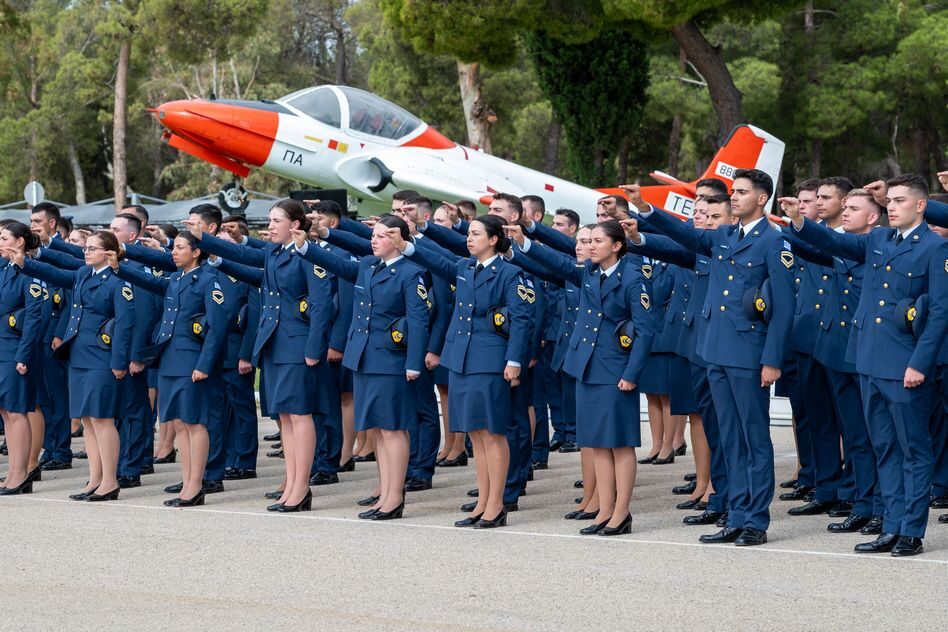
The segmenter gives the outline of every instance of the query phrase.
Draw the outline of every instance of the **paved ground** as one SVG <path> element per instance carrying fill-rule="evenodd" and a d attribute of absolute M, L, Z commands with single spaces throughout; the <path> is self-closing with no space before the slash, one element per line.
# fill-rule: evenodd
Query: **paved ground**
<path fill-rule="evenodd" d="M 693 467 L 690 455 L 669 466 L 640 466 L 632 535 L 616 538 L 577 536 L 577 523 L 561 519 L 572 508 L 579 456 L 557 454 L 528 491 L 506 529 L 479 532 L 450 527 L 473 479 L 473 466 L 437 473 L 434 490 L 411 495 L 405 520 L 382 523 L 357 520 L 355 501 L 369 493 L 374 473 L 365 465 L 333 486 L 318 488 L 313 512 L 280 516 L 267 513 L 262 493 L 276 486 L 283 462 L 263 457 L 257 480 L 227 483 L 227 493 L 211 496 L 203 509 L 175 510 L 162 507 L 161 487 L 178 480 L 176 465 L 161 466 L 142 488 L 122 491 L 121 501 L 93 505 L 66 500 L 85 481 L 85 467 L 47 474 L 34 495 L 0 499 L 3 583 L 0 592 L 0 630 L 224 629 L 243 630 L 296 626 L 319 630 L 397 629 L 456 630 L 661 629 L 944 629 L 948 578 L 948 527 L 932 520 L 923 556 L 908 559 L 852 555 L 852 546 L 865 537 L 826 533 L 827 518 L 787 517 L 788 503 L 774 502 L 770 545 L 751 549 L 697 544 L 697 536 L 710 530 L 683 526 L 670 489 Z M 791 475 L 794 465 L 790 429 L 774 428 L 778 481 Z M 264 422 L 260 434 L 273 430 Z"/>

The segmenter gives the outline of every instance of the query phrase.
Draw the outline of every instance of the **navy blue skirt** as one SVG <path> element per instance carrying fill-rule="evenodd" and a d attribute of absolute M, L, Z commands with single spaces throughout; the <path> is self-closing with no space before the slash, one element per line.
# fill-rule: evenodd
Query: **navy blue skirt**
<path fill-rule="evenodd" d="M 434 385 L 448 385 L 449 381 L 450 371 L 445 367 L 439 364 L 434 370 Z"/>
<path fill-rule="evenodd" d="M 179 420 L 187 424 L 199 424 L 206 425 L 209 412 L 208 392 L 209 386 L 207 379 L 197 382 L 193 382 L 190 376 L 158 376 L 158 405 L 161 422 L 167 422 L 171 420 Z"/>
<path fill-rule="evenodd" d="M 264 350 L 261 360 L 261 388 L 266 390 L 266 411 L 270 416 L 285 414 L 310 415 L 324 412 L 320 407 L 320 388 L 318 367 L 310 367 L 305 364 L 287 363 L 273 363 L 273 345 L 268 345 Z"/>
<path fill-rule="evenodd" d="M 698 406 L 691 382 L 691 364 L 688 359 L 674 354 L 669 360 L 668 364 L 669 372 L 668 379 L 669 389 L 670 409 L 671 415 L 688 415 L 698 411 Z"/>
<path fill-rule="evenodd" d="M 87 369 L 70 367 L 68 372 L 69 388 L 69 413 L 71 418 L 91 417 L 108 419 L 123 416 L 125 387 L 122 381 L 117 380 L 110 369 Z"/>
<path fill-rule="evenodd" d="M 576 381 L 576 406 L 577 410 L 576 437 L 578 447 L 602 448 L 640 447 L 641 443 L 640 420 L 640 398 L 638 389 L 628 392 L 620 391 L 616 385 L 591 385 Z"/>
<path fill-rule="evenodd" d="M 395 430 L 409 430 L 417 426 L 417 403 L 418 399 L 416 382 L 406 380 L 405 375 L 369 374 L 353 372 L 355 428 L 358 432 L 372 429 Z"/>
<path fill-rule="evenodd" d="M 641 392 L 648 394 L 659 395 L 669 395 L 669 389 L 668 379 L 669 369 L 669 361 L 673 354 L 662 352 L 650 352 L 640 376 L 640 380 L 636 388 Z"/>
<path fill-rule="evenodd" d="M 510 384 L 503 378 L 503 374 L 495 373 L 462 374 L 451 371 L 449 377 L 449 427 L 451 432 L 468 432 L 485 429 L 494 434 L 502 435 L 506 433 L 512 413 Z"/>
<path fill-rule="evenodd" d="M 37 376 L 42 369 L 38 362 L 29 368 L 26 375 L 21 375 L 16 371 L 16 361 L 2 361 L 0 365 L 0 408 L 12 413 L 29 413 L 35 411 L 37 399 Z"/>
<path fill-rule="evenodd" d="M 352 393 L 354 388 L 353 377 L 353 373 L 351 369 L 345 367 L 340 364 L 339 369 L 339 393 Z"/>

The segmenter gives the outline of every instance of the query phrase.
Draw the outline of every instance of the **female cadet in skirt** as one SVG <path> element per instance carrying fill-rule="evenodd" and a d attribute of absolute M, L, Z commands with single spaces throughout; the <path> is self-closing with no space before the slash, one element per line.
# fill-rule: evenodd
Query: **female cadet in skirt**
<path fill-rule="evenodd" d="M 208 376 L 219 368 L 219 359 L 226 337 L 228 324 L 224 293 L 214 272 L 202 265 L 208 256 L 199 248 L 199 240 L 190 233 L 181 233 L 175 239 L 171 254 L 178 270 L 168 278 L 146 273 L 130 266 L 119 266 L 118 257 L 110 254 L 109 264 L 118 276 L 147 291 L 164 297 L 161 319 L 153 346 L 143 351 L 157 368 L 158 388 L 158 406 L 162 423 L 172 423 L 182 472 L 182 488 L 178 497 L 165 501 L 164 505 L 174 507 L 190 507 L 204 504 L 203 480 L 209 451 L 209 439 L 206 425 L 209 412 Z"/>
<path fill-rule="evenodd" d="M 625 233 L 618 222 L 611 220 L 599 224 L 592 232 L 590 259 L 585 265 L 573 264 L 551 255 L 544 248 L 532 247 L 519 226 L 507 227 L 512 236 L 527 256 L 558 272 L 569 282 L 582 289 L 579 314 L 563 368 L 576 379 L 577 410 L 583 411 L 583 416 L 577 425 L 577 444 L 593 449 L 600 504 L 599 515 L 594 524 L 580 531 L 584 534 L 616 535 L 632 531 L 629 507 L 636 474 L 635 448 L 640 444 L 639 395 L 636 386 L 648 356 L 656 325 L 650 311 L 651 302 L 641 271 L 632 257 L 625 257 L 627 248 Z M 635 331 L 630 341 L 622 337 L 628 320 Z"/>
<path fill-rule="evenodd" d="M 6 224 L 0 231 L 0 255 L 4 260 L 0 269 L 0 315 L 4 319 L 0 326 L 0 416 L 2 416 L 9 458 L 8 473 L 0 488 L 0 495 L 32 493 L 32 484 L 39 471 L 38 466 L 32 473 L 28 469 L 32 440 L 32 433 L 28 415 L 36 409 L 37 380 L 42 371 L 39 344 L 45 325 L 43 321 L 43 287 L 11 262 L 22 261 L 22 253 L 39 246 L 39 238 L 24 224 L 14 221 Z"/>
<path fill-rule="evenodd" d="M 389 232 L 395 233 L 402 242 L 409 237 L 408 225 L 401 219 L 392 215 L 383 215 L 373 229 L 371 242 L 373 255 L 362 257 L 358 263 L 309 244 L 305 232 L 295 231 L 296 253 L 304 259 L 353 283 L 353 316 L 342 364 L 353 371 L 353 393 L 357 431 L 377 430 L 376 455 L 379 471 L 379 494 L 369 510 L 358 515 L 362 519 L 383 520 L 401 518 L 404 507 L 403 491 L 410 453 L 408 428 L 417 422 L 417 395 L 415 381 L 425 369 L 424 360 L 428 342 L 428 292 L 423 270 L 406 260 L 395 246 Z"/>
<path fill-rule="evenodd" d="M 278 502 L 267 508 L 282 513 L 311 510 L 312 498 L 309 481 L 315 454 L 316 432 L 313 415 L 327 412 L 328 395 L 323 391 L 331 382 L 327 375 L 326 360 L 332 312 L 331 285 L 325 274 L 294 254 L 292 230 L 308 231 L 310 223 L 306 217 L 307 209 L 300 201 L 284 199 L 275 203 L 269 213 L 269 244 L 261 249 L 231 243 L 202 232 L 196 220 L 185 220 L 184 224 L 201 241 L 200 246 L 203 251 L 232 261 L 264 269 L 260 322 L 252 359 L 254 365 L 261 367 L 268 412 L 279 415 L 287 479 L 286 486 Z"/>
<path fill-rule="evenodd" d="M 108 255 L 118 253 L 119 245 L 113 232 L 100 230 L 88 237 L 84 251 L 85 266 L 75 270 L 66 270 L 19 256 L 17 262 L 25 272 L 58 287 L 72 287 L 72 300 L 63 316 L 67 321 L 66 333 L 55 354 L 68 360 L 70 416 L 82 420 L 90 470 L 89 479 L 82 492 L 70 496 L 71 500 L 95 502 L 118 499 L 119 486 L 116 476 L 119 453 L 119 435 L 113 420 L 124 413 L 125 405 L 120 380 L 124 379 L 130 363 L 131 333 L 134 316 L 134 293 L 131 287 L 114 275 L 108 264 Z"/>
<path fill-rule="evenodd" d="M 440 362 L 449 370 L 449 403 L 451 431 L 469 433 L 474 449 L 478 491 L 477 502 L 469 517 L 454 523 L 458 527 L 492 528 L 505 525 L 507 517 L 503 497 L 510 457 L 505 431 L 513 421 L 511 386 L 518 385 L 522 366 L 527 360 L 531 308 L 521 272 L 497 255 L 509 251 L 510 242 L 503 233 L 503 220 L 496 216 L 482 216 L 474 220 L 469 227 L 467 244 L 471 257 L 451 261 L 435 252 L 401 241 L 396 244 L 408 257 L 455 285 L 455 306 Z M 505 320 L 510 325 L 506 336 L 496 324 Z"/>

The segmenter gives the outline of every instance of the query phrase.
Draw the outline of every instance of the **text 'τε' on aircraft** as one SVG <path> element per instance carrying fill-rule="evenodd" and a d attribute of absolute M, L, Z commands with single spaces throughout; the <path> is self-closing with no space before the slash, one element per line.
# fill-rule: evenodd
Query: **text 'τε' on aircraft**
<path fill-rule="evenodd" d="M 327 85 L 300 90 L 275 101 L 209 100 L 181 100 L 169 102 L 150 110 L 165 129 L 165 138 L 172 147 L 245 178 L 252 167 L 325 189 L 346 189 L 363 210 L 389 208 L 392 193 L 401 189 L 415 189 L 435 202 L 465 199 L 488 205 L 494 193 L 503 192 L 520 196 L 531 194 L 543 196 L 547 209 L 570 208 L 578 212 L 585 223 L 595 221 L 596 201 L 606 194 L 622 192 L 617 189 L 591 189 L 455 143 L 408 111 L 374 94 L 353 87 Z M 730 186 L 735 169 L 756 168 L 767 172 L 776 183 L 784 151 L 784 143 L 765 131 L 747 124 L 735 128 L 702 177 L 720 177 Z M 642 196 L 649 203 L 689 217 L 695 196 L 695 182 L 683 182 L 660 171 L 649 174 L 664 184 L 642 187 Z M 220 197 L 226 211 L 234 212 L 246 207 L 246 195 L 237 181 L 228 185 Z"/>

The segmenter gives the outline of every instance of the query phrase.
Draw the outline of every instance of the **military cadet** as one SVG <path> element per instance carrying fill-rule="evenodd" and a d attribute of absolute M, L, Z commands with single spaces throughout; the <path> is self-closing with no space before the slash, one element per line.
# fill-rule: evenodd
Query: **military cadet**
<path fill-rule="evenodd" d="M 626 237 L 618 221 L 604 221 L 592 230 L 589 262 L 585 265 L 571 263 L 550 255 L 545 248 L 533 246 L 519 226 L 507 228 L 524 254 L 555 270 L 582 291 L 577 321 L 563 367 L 577 380 L 577 407 L 586 414 L 577 428 L 578 446 L 593 448 L 599 501 L 599 513 L 593 525 L 580 530 L 582 534 L 618 535 L 631 532 L 630 504 L 636 471 L 635 447 L 640 445 L 639 396 L 636 386 L 647 359 L 655 329 L 655 321 L 650 312 L 651 301 L 644 278 L 633 258 L 626 258 Z M 631 325 L 634 334 L 625 329 Z"/>
<path fill-rule="evenodd" d="M 32 431 L 28 414 L 36 409 L 37 384 L 42 378 L 42 362 L 39 347 L 45 325 L 42 317 L 44 308 L 43 289 L 39 281 L 13 263 L 22 263 L 22 252 L 37 248 L 40 240 L 26 225 L 15 220 L 5 224 L 0 231 L 0 254 L 5 260 L 0 278 L 0 308 L 4 321 L 0 331 L 0 414 L 3 420 L 9 462 L 7 475 L 0 488 L 0 495 L 31 493 L 34 480 L 40 475 L 39 467 L 29 470 L 29 460 L 33 442 Z"/>
<path fill-rule="evenodd" d="M 293 230 L 308 231 L 307 207 L 299 201 L 284 199 L 275 203 L 270 211 L 269 244 L 263 249 L 234 245 L 201 231 L 199 222 L 190 219 L 183 222 L 193 234 L 201 234 L 201 248 L 212 254 L 249 266 L 260 267 L 264 269 L 260 326 L 254 347 L 253 364 L 262 366 L 268 411 L 279 414 L 287 478 L 287 484 L 279 501 L 268 508 L 275 512 L 309 511 L 313 502 L 309 484 L 316 445 L 314 414 L 326 413 L 328 397 L 324 391 L 330 384 L 326 359 L 332 306 L 330 280 L 315 273 L 313 267 L 294 254 Z"/>
<path fill-rule="evenodd" d="M 804 219 L 791 204 L 785 209 L 800 237 L 830 254 L 866 263 L 862 293 L 851 323 L 857 332 L 850 336 L 849 351 L 860 377 L 861 396 L 878 465 L 878 483 L 884 505 L 882 532 L 875 541 L 856 545 L 855 552 L 890 552 L 894 557 L 922 554 L 928 514 L 933 462 L 929 421 L 934 393 L 934 372 L 940 346 L 948 324 L 945 284 L 948 274 L 948 243 L 930 230 L 923 217 L 928 195 L 926 179 L 912 173 L 890 179 L 887 183 L 889 229 L 876 229 L 866 234 L 838 234 Z M 920 295 L 928 294 L 928 318 L 923 331 L 917 337 L 911 333 Z"/>
<path fill-rule="evenodd" d="M 773 184 L 767 173 L 752 169 L 736 171 L 731 198 L 732 210 L 740 224 L 704 231 L 696 230 L 664 211 L 644 204 L 639 209 L 652 225 L 694 252 L 712 257 L 708 294 L 701 313 L 708 334 L 699 337 L 699 353 L 709 365 L 708 375 L 728 465 L 729 507 L 727 526 L 717 533 L 699 538 L 704 543 L 732 542 L 740 546 L 766 544 L 770 518 L 769 509 L 774 487 L 774 459 L 769 427 L 769 388 L 779 377 L 787 354 L 794 304 L 792 271 L 794 259 L 781 233 L 769 225 L 762 212 L 773 191 Z M 753 309 L 744 310 L 745 297 L 761 291 L 766 280 L 772 297 L 770 322 L 756 319 Z"/>
<path fill-rule="evenodd" d="M 458 209 L 460 214 L 459 218 L 469 222 L 473 221 L 477 214 L 477 208 L 475 203 L 469 200 L 457 200 L 454 204 Z"/>
<path fill-rule="evenodd" d="M 44 455 L 40 462 L 41 468 L 45 471 L 71 469 L 72 462 L 70 418 L 68 412 L 68 393 L 66 364 L 53 355 L 53 340 L 61 325 L 65 324 L 61 317 L 68 300 L 67 289 L 48 285 L 50 317 L 41 342 L 42 354 L 43 379 L 39 391 L 40 406 L 45 422 Z M 42 202 L 31 209 L 31 230 L 40 238 L 41 246 L 53 239 L 61 239 L 56 228 L 61 216 L 58 206 L 47 202 Z"/>
<path fill-rule="evenodd" d="M 71 500 L 95 502 L 117 500 L 120 488 L 117 478 L 120 438 L 114 420 L 125 411 L 123 380 L 127 379 L 132 341 L 132 325 L 134 317 L 134 293 L 132 288 L 114 275 L 108 266 L 108 253 L 118 253 L 119 243 L 111 231 L 99 230 L 88 237 L 85 249 L 85 266 L 74 270 L 61 269 L 42 262 L 17 256 L 17 263 L 26 273 L 34 275 L 55 286 L 72 288 L 72 296 L 68 314 L 68 325 L 61 345 L 56 352 L 57 356 L 68 360 L 69 386 L 69 415 L 82 419 L 90 472 L 88 482 L 81 492 L 70 496 Z"/>
<path fill-rule="evenodd" d="M 522 466 L 511 454 L 511 445 L 519 449 L 525 420 L 518 412 L 514 392 L 519 384 L 529 347 L 529 319 L 532 312 L 521 271 L 498 256 L 509 250 L 510 242 L 503 233 L 504 219 L 482 215 L 471 223 L 466 241 L 471 256 L 449 259 L 432 250 L 405 243 L 395 243 L 406 256 L 455 285 L 455 307 L 440 361 L 450 370 L 449 402 L 452 431 L 469 433 L 474 449 L 477 478 L 477 500 L 470 509 L 471 516 L 455 523 L 457 527 L 492 528 L 506 525 L 512 480 L 515 505 L 521 487 Z M 496 196 L 492 204 L 520 204 L 519 198 L 510 195 L 500 199 Z M 427 237 L 440 228 L 429 223 L 421 230 Z"/>

